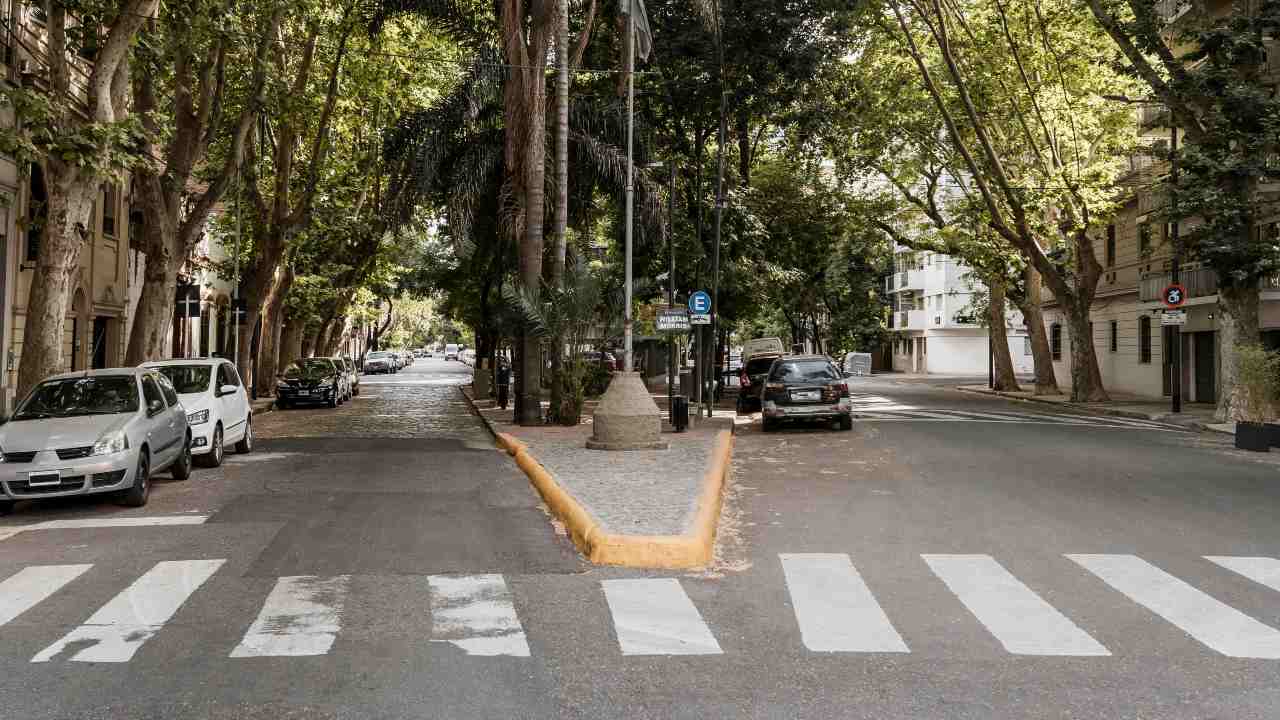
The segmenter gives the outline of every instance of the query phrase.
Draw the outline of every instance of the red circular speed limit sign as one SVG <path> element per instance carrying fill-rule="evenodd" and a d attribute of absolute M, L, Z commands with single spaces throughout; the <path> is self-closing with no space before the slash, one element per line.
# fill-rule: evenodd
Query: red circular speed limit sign
<path fill-rule="evenodd" d="M 1179 284 L 1171 284 L 1165 288 L 1162 294 L 1162 300 L 1165 305 L 1170 308 L 1176 308 L 1180 306 L 1185 302 L 1186 296 L 1185 288 Z"/>

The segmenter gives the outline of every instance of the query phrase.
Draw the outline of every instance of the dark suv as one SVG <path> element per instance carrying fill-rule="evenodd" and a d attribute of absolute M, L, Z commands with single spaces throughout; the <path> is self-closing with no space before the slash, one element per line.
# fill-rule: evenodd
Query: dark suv
<path fill-rule="evenodd" d="M 775 359 L 769 371 L 762 393 L 763 430 L 773 432 L 782 422 L 796 420 L 835 420 L 842 431 L 852 429 L 851 406 L 848 385 L 838 368 L 826 356 L 788 356 Z"/>
<path fill-rule="evenodd" d="M 750 413 L 761 409 L 761 396 L 765 380 L 775 360 L 782 356 L 778 353 L 766 353 L 749 356 L 739 373 L 739 391 L 736 409 L 738 413 Z"/>

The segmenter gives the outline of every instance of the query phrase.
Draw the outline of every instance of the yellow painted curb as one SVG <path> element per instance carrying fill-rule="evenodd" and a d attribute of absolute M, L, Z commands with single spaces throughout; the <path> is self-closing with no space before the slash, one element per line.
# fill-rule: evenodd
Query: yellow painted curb
<path fill-rule="evenodd" d="M 527 445 L 510 434 L 496 433 L 498 445 L 511 455 L 530 480 L 555 516 L 564 523 L 575 545 L 592 563 L 644 568 L 686 569 L 705 566 L 711 561 L 723 490 L 730 466 L 733 438 L 731 430 L 723 430 L 718 433 L 710 465 L 704 476 L 692 528 L 682 535 L 624 535 L 607 533 L 582 505 L 556 481 L 529 452 Z"/>

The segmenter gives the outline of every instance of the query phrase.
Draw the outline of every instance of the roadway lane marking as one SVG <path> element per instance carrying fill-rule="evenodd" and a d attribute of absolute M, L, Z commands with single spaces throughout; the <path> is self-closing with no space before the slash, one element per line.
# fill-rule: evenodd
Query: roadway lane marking
<path fill-rule="evenodd" d="M 1280 560 L 1268 557 L 1241 557 L 1219 556 L 1205 556 L 1206 559 L 1218 565 L 1274 590 L 1280 591 Z"/>
<path fill-rule="evenodd" d="M 450 643 L 466 651 L 468 655 L 491 656 L 498 655 L 528 657 L 530 653 L 525 634 L 516 613 L 511 594 L 501 574 L 483 574 L 470 576 L 429 576 L 433 625 L 432 641 Z"/>
<path fill-rule="evenodd" d="M 127 662 L 146 641 L 153 637 L 187 600 L 225 561 L 217 560 L 168 561 L 160 562 L 97 611 L 83 624 L 32 658 L 32 662 L 47 662 L 66 650 L 79 650 L 69 660 L 84 662 Z"/>
<path fill-rule="evenodd" d="M 112 517 L 53 520 L 13 527 L 0 528 L 0 541 L 25 531 L 36 530 L 81 529 L 95 529 L 137 527 L 198 525 L 206 522 L 209 516 L 205 515 L 175 515 L 171 516 Z"/>
<path fill-rule="evenodd" d="M 846 553 L 779 554 L 804 646 L 816 652 L 910 652 L 907 647 Z"/>
<path fill-rule="evenodd" d="M 1109 656 L 1109 651 L 1016 578 L 989 555 L 921 555 L 926 563 L 967 608 L 1010 653 L 1022 655 L 1051 656 Z"/>
<path fill-rule="evenodd" d="M 0 583 L 0 626 L 4 625 L 44 600 L 92 567 L 92 564 L 73 564 L 71 565 L 52 565 L 27 567 Z"/>
<path fill-rule="evenodd" d="M 1194 587 L 1133 555 L 1108 555 L 1076 554 L 1068 557 L 1135 602 L 1147 608 L 1217 652 L 1230 657 L 1280 659 L 1280 632 L 1219 601 Z"/>
<path fill-rule="evenodd" d="M 351 577 L 343 575 L 326 578 L 314 576 L 290 576 L 280 577 L 266 599 L 260 612 L 237 647 L 229 655 L 233 658 L 325 655 L 331 650 L 341 626 L 341 617 Z"/>
<path fill-rule="evenodd" d="M 722 650 L 678 580 L 674 578 L 655 579 L 619 579 L 601 581 L 612 616 L 621 650 L 624 655 L 692 655 L 721 654 Z"/>

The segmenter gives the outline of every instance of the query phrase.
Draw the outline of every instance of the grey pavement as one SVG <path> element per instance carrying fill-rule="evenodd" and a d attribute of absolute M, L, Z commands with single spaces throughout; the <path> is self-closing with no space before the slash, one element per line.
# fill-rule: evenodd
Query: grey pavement
<path fill-rule="evenodd" d="M 542 512 L 524 478 L 503 454 L 471 445 L 478 423 L 456 405 L 462 365 L 420 360 L 412 369 L 365 386 L 366 399 L 335 410 L 275 412 L 259 417 L 260 451 L 181 483 L 159 483 L 145 512 L 79 502 L 21 506 L 0 528 L 56 520 L 200 516 L 197 525 L 27 529 L 0 542 L 0 715 L 6 718 L 975 718 L 1274 718 L 1280 715 L 1280 565 L 1276 461 L 1232 450 L 1227 438 L 1144 421 L 1090 417 L 872 377 L 854 386 L 860 416 L 852 433 L 802 427 L 765 435 L 757 423 L 740 425 L 717 565 L 701 573 L 644 572 L 584 565 Z"/>

